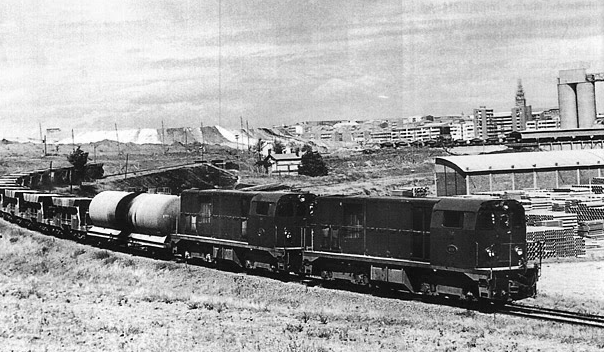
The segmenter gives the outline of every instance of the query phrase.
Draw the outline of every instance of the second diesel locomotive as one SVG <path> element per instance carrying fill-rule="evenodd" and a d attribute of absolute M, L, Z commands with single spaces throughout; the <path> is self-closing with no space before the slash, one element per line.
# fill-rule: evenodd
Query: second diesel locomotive
<path fill-rule="evenodd" d="M 168 251 L 185 260 L 198 259 L 210 262 L 228 262 L 247 269 L 259 269 L 319 277 L 325 280 L 345 280 L 361 285 L 379 285 L 429 295 L 500 301 L 518 300 L 535 295 L 538 267 L 526 262 L 526 231 L 524 209 L 517 201 L 486 198 L 417 198 L 350 196 L 317 196 L 308 193 L 290 192 L 251 192 L 227 190 L 186 190 L 179 196 L 109 191 L 98 194 L 90 201 L 89 218 L 81 212 L 87 204 L 82 200 L 66 200 L 75 197 L 44 197 L 26 196 L 30 201 L 45 200 L 40 206 L 31 206 L 24 212 L 21 199 L 28 190 L 1 190 L 4 217 L 17 222 L 25 221 L 35 228 L 37 223 L 44 223 L 43 230 L 48 232 L 53 223 L 44 217 L 61 218 L 61 231 L 97 241 L 110 241 L 125 245 Z M 70 217 L 76 222 L 72 227 L 64 223 Z M 38 208 L 45 214 L 35 213 Z"/>

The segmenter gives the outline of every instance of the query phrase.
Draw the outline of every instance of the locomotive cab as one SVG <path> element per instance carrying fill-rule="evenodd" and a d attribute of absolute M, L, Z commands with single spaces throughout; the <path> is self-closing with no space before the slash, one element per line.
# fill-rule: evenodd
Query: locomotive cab
<path fill-rule="evenodd" d="M 469 199 L 459 198 L 444 198 L 435 207 L 431 227 L 433 236 L 431 249 L 436 255 L 432 258 L 431 263 L 438 266 L 467 268 L 519 267 L 526 263 L 525 226 L 524 210 L 518 202 L 511 200 L 489 200 L 474 198 Z"/>
<path fill-rule="evenodd" d="M 469 198 L 444 198 L 435 205 L 431 226 L 432 238 L 432 252 L 436 254 L 431 259 L 431 264 L 436 267 L 459 268 L 466 273 L 466 278 L 457 283 L 461 288 L 470 286 L 470 280 L 478 283 L 478 291 L 471 292 L 474 296 L 490 299 L 504 300 L 522 298 L 534 295 L 538 267 L 528 268 L 526 258 L 526 226 L 524 209 L 519 202 L 512 200 Z"/>
<path fill-rule="evenodd" d="M 476 262 L 478 268 L 505 267 L 520 267 L 526 265 L 526 226 L 524 209 L 519 203 L 510 201 L 492 201 L 483 203 L 477 214 L 475 230 L 476 236 L 476 251 L 477 255 Z"/>
<path fill-rule="evenodd" d="M 304 195 L 289 193 L 265 193 L 254 196 L 251 203 L 249 222 L 249 244 L 269 248 L 275 248 L 302 247 L 302 233 L 309 211 L 310 197 Z"/>

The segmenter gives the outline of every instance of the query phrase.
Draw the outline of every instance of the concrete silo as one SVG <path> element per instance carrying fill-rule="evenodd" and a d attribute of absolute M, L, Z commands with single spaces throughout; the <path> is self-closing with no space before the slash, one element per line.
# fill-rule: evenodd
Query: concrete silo
<path fill-rule="evenodd" d="M 595 86 L 593 82 L 583 82 L 576 85 L 577 106 L 577 110 L 580 128 L 591 128 L 596 120 Z"/>
<path fill-rule="evenodd" d="M 558 84 L 558 98 L 560 114 L 560 127 L 563 129 L 570 129 L 579 127 L 578 121 L 577 104 L 575 86 L 574 84 Z"/>
<path fill-rule="evenodd" d="M 604 80 L 603 74 L 586 74 L 586 69 L 574 69 L 570 70 L 563 70 L 559 72 L 558 87 L 558 95 L 560 114 L 561 129 L 584 128 L 589 128 L 593 127 L 596 117 L 596 109 L 595 82 Z"/>

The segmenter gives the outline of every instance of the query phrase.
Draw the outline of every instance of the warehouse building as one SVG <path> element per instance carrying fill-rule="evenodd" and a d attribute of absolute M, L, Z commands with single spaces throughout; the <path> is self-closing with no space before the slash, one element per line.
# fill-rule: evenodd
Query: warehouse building
<path fill-rule="evenodd" d="M 593 177 L 601 177 L 604 173 L 604 150 L 600 149 L 583 150 L 492 154 L 464 156 L 437 157 L 435 161 L 435 179 L 437 196 L 465 195 L 488 192 L 528 189 L 552 189 L 570 185 L 591 184 Z"/>

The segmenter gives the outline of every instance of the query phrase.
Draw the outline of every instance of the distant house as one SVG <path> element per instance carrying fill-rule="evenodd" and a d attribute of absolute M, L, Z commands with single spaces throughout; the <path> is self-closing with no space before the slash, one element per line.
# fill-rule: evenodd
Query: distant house
<path fill-rule="evenodd" d="M 301 156 L 294 153 L 290 153 L 288 154 L 271 154 L 266 157 L 264 161 L 268 161 L 271 163 L 270 170 L 271 173 L 282 174 L 297 174 L 301 161 Z"/>

